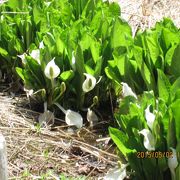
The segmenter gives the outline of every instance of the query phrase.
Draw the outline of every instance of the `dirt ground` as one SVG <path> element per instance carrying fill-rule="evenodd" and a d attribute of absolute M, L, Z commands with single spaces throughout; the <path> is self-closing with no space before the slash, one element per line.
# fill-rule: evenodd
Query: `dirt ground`
<path fill-rule="evenodd" d="M 28 180 L 39 179 L 43 176 L 47 179 L 58 179 L 59 174 L 63 173 L 73 177 L 77 177 L 80 175 L 85 175 L 87 179 L 97 179 L 104 176 L 109 169 L 116 166 L 118 158 L 113 151 L 112 144 L 107 137 L 107 135 L 100 135 L 100 130 L 96 129 L 94 130 L 87 127 L 81 129 L 79 132 L 71 129 L 63 123 L 59 126 L 55 127 L 49 127 L 40 129 L 36 124 L 39 114 L 38 112 L 35 112 L 27 108 L 28 101 L 25 103 L 20 101 L 26 96 L 12 96 L 12 94 L 5 95 L 4 93 L 0 93 L 0 131 L 5 137 L 7 142 L 8 160 L 9 179 L 20 180 Z M 134 30 L 139 26 L 142 28 L 153 26 L 155 22 L 161 20 L 164 16 L 172 18 L 175 24 L 179 27 L 180 25 L 180 0 L 174 0 L 145 1 L 137 0 L 119 0 L 121 7 L 122 17 L 126 20 L 133 26 Z M 105 119 L 99 126 L 106 126 L 106 121 Z M 0 82 L 0 89 L 4 89 L 7 87 L 3 87 Z M 59 119 L 57 120 L 63 122 L 63 120 Z"/>
<path fill-rule="evenodd" d="M 135 30 L 138 26 L 139 26 L 144 29 L 145 28 L 154 26 L 156 22 L 162 20 L 163 17 L 168 17 L 172 19 L 176 26 L 180 27 L 180 1 L 178 0 L 115 0 L 119 2 L 121 9 L 121 14 L 124 19 L 130 23 Z"/>

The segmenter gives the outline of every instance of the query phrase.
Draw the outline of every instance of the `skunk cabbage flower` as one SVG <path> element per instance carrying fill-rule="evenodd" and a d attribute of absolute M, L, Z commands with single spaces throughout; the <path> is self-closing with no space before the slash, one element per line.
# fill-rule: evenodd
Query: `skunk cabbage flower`
<path fill-rule="evenodd" d="M 88 109 L 87 115 L 87 119 L 89 122 L 91 127 L 98 122 L 98 118 L 94 111 L 89 108 Z"/>
<path fill-rule="evenodd" d="M 155 149 L 155 140 L 153 135 L 150 131 L 149 129 L 144 129 L 139 132 L 139 133 L 143 135 L 144 137 L 144 147 L 149 151 L 154 151 Z"/>
<path fill-rule="evenodd" d="M 74 54 L 74 50 L 72 53 L 71 65 L 73 70 L 75 71 L 76 69 L 76 60 Z"/>
<path fill-rule="evenodd" d="M 126 171 L 126 167 L 129 165 L 127 164 L 124 165 L 124 163 L 121 168 L 117 167 L 113 169 L 110 169 L 107 174 L 104 178 L 104 180 L 123 180 L 127 175 Z"/>
<path fill-rule="evenodd" d="M 78 113 L 71 110 L 65 110 L 60 104 L 56 103 L 54 103 L 58 108 L 59 106 L 59 108 L 65 115 L 65 120 L 68 125 L 73 125 L 77 127 L 77 128 L 81 128 L 83 125 L 83 120 L 82 116 Z"/>
<path fill-rule="evenodd" d="M 54 123 L 54 113 L 50 112 L 52 111 L 47 110 L 47 102 L 44 102 L 44 113 L 40 114 L 38 118 L 39 123 L 41 126 L 41 127 L 49 125 L 53 125 Z"/>
<path fill-rule="evenodd" d="M 38 49 L 34 50 L 32 50 L 31 54 L 30 52 L 30 56 L 38 62 L 38 64 L 41 64 L 40 59 L 40 50 Z"/>
<path fill-rule="evenodd" d="M 39 49 L 43 49 L 44 48 L 44 44 L 42 40 L 39 45 Z"/>
<path fill-rule="evenodd" d="M 178 165 L 177 156 L 176 154 L 176 150 L 174 148 L 170 148 L 172 151 L 172 157 L 168 158 L 168 165 L 170 169 L 171 173 L 172 179 L 175 179 L 175 170 Z"/>
<path fill-rule="evenodd" d="M 60 73 L 60 68 L 55 64 L 54 59 L 56 58 L 54 58 L 46 65 L 45 70 L 44 72 L 47 78 L 52 79 L 56 78 Z"/>
<path fill-rule="evenodd" d="M 67 110 L 65 116 L 66 114 L 65 119 L 66 123 L 69 125 L 74 125 L 78 128 L 81 128 L 83 124 L 83 120 L 81 115 L 78 113 L 71 110 Z"/>
<path fill-rule="evenodd" d="M 26 59 L 26 55 L 28 54 L 24 53 L 21 55 L 17 55 L 22 61 L 23 64 L 26 64 L 27 63 Z"/>
<path fill-rule="evenodd" d="M 96 80 L 95 77 L 92 76 L 92 75 L 85 73 L 84 74 L 86 77 L 85 81 L 83 83 L 82 88 L 85 93 L 86 93 L 90 91 L 94 88 L 96 84 Z"/>
<path fill-rule="evenodd" d="M 38 118 L 39 124 L 42 126 L 49 125 L 53 125 L 54 123 L 54 115 L 51 111 L 47 110 L 45 111 L 43 112 L 45 113 L 40 114 Z"/>
<path fill-rule="evenodd" d="M 137 96 L 136 95 L 128 85 L 129 84 L 123 82 L 121 83 L 122 87 L 122 93 L 123 97 L 129 96 L 133 96 L 136 100 L 137 98 Z"/>
<path fill-rule="evenodd" d="M 145 110 L 145 117 L 147 121 L 147 123 L 150 129 L 152 130 L 154 121 L 155 119 L 155 115 L 154 114 L 150 112 L 150 104 Z"/>

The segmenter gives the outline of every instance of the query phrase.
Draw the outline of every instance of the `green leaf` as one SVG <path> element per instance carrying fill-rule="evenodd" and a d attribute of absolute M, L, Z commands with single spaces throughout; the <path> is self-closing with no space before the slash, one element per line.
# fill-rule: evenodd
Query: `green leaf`
<path fill-rule="evenodd" d="M 29 76 L 32 76 L 38 85 L 41 90 L 42 87 L 43 89 L 46 83 L 45 82 L 44 76 L 43 74 L 44 74 L 42 70 L 40 65 L 39 65 L 37 61 L 32 58 L 27 56 L 26 61 L 27 59 L 26 69 L 31 72 L 31 75 Z"/>
<path fill-rule="evenodd" d="M 170 90 L 172 101 L 174 99 L 175 95 L 176 94 L 179 89 L 180 91 L 180 77 L 176 79 L 176 80 L 171 87 Z"/>
<path fill-rule="evenodd" d="M 145 41 L 147 45 L 148 51 L 150 55 L 150 57 L 154 65 L 155 65 L 157 60 L 158 60 L 158 58 L 160 55 L 161 51 L 158 40 L 158 33 L 156 32 L 151 31 L 147 33 L 145 37 Z"/>
<path fill-rule="evenodd" d="M 158 87 L 159 97 L 163 99 L 167 102 L 168 102 L 170 90 L 171 85 L 168 79 L 162 70 L 158 69 L 157 68 L 158 76 Z"/>
<path fill-rule="evenodd" d="M 8 56 L 8 52 L 4 49 L 0 47 L 0 52 L 1 56 L 6 57 Z"/>
<path fill-rule="evenodd" d="M 178 33 L 173 32 L 169 29 L 167 28 L 163 28 L 162 31 L 162 36 L 164 44 L 167 50 L 168 50 L 172 43 L 173 44 L 178 44 L 180 42 L 179 38 L 180 38 L 178 35 Z"/>
<path fill-rule="evenodd" d="M 177 141 L 178 140 L 180 139 L 180 99 L 177 100 L 173 103 L 171 105 L 172 113 L 175 120 L 175 124 L 176 134 Z"/>
<path fill-rule="evenodd" d="M 180 76 L 180 68 L 179 70 L 180 64 L 180 43 L 175 50 L 174 53 L 171 64 L 171 72 L 176 78 Z"/>
<path fill-rule="evenodd" d="M 63 71 L 65 72 L 61 73 L 59 78 L 63 81 L 66 81 L 64 82 L 71 80 L 73 77 L 74 76 L 74 72 L 71 70 L 67 71 Z"/>
<path fill-rule="evenodd" d="M 170 66 L 173 58 L 174 52 L 177 46 L 178 45 L 173 45 L 173 46 L 169 48 L 165 56 L 165 64 L 169 64 L 167 65 Z"/>
<path fill-rule="evenodd" d="M 119 18 L 116 18 L 112 32 L 111 41 L 111 46 L 112 48 L 116 48 L 121 46 L 125 46 L 126 47 L 132 44 L 133 40 L 132 42 L 132 35 L 131 28 L 128 24 L 128 23 L 124 21 Z"/>
<path fill-rule="evenodd" d="M 120 7 L 118 3 L 110 3 L 109 6 L 109 10 L 111 13 L 113 17 L 117 17 L 121 15 L 121 11 Z"/>
<path fill-rule="evenodd" d="M 100 43 L 96 41 L 92 41 L 90 47 L 93 59 L 95 63 L 96 63 L 99 58 L 100 54 Z"/>
<path fill-rule="evenodd" d="M 115 128 L 109 127 L 109 133 L 112 139 L 117 146 L 118 148 L 126 158 L 127 154 L 135 152 L 135 150 L 129 149 L 127 146 L 128 141 L 128 137 L 122 132 L 119 130 Z"/>
<path fill-rule="evenodd" d="M 111 66 L 109 66 L 105 68 L 105 72 L 107 76 L 107 77 L 114 81 L 118 84 L 120 85 L 121 80 L 118 75 L 118 71 L 115 66 L 113 69 Z"/>
<path fill-rule="evenodd" d="M 155 88 L 155 83 L 154 78 L 147 66 L 143 60 L 143 53 L 142 48 L 138 47 L 139 46 L 134 46 L 133 52 L 134 54 L 135 59 L 137 63 L 137 65 L 141 74 L 141 75 L 145 82 L 148 89 L 149 90 L 154 90 Z"/>
<path fill-rule="evenodd" d="M 16 71 L 17 73 L 24 82 L 25 82 L 25 77 L 24 76 L 23 69 L 18 67 L 16 67 Z"/>

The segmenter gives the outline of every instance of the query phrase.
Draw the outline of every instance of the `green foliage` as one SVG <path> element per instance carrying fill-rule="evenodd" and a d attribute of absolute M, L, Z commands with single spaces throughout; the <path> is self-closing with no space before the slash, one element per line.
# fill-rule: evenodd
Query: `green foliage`
<path fill-rule="evenodd" d="M 150 29 L 143 32 L 139 31 L 136 34 L 133 41 L 131 34 L 131 31 L 128 25 L 120 20 L 118 20 L 114 23 L 117 28 L 114 28 L 111 40 L 111 45 L 115 48 L 113 52 L 113 61 L 112 59 L 108 61 L 108 65 L 105 71 L 108 77 L 118 83 L 122 81 L 128 83 L 139 95 L 145 90 L 153 90 L 155 93 L 155 95 L 158 95 L 157 83 L 157 77 L 160 73 L 158 69 L 162 71 L 168 78 L 170 82 L 174 82 L 179 76 L 179 61 L 180 57 L 179 53 L 180 41 L 180 35 L 179 31 L 175 26 L 171 20 L 165 18 L 164 20 L 156 24 L 155 28 Z"/>
<path fill-rule="evenodd" d="M 158 69 L 158 80 L 159 98 L 156 98 L 153 92 L 145 92 L 135 101 L 133 101 L 127 97 L 123 98 L 119 106 L 119 111 L 115 115 L 117 121 L 120 129 L 110 127 L 109 132 L 112 139 L 129 163 L 131 168 L 135 171 L 135 177 L 142 180 L 151 179 L 163 180 L 165 175 L 169 173 L 167 161 L 169 157 L 164 155 L 166 152 L 170 152 L 172 148 L 176 149 L 176 152 L 179 153 L 180 125 L 180 114 L 179 112 L 180 100 L 179 96 L 174 95 L 179 92 L 179 78 L 171 85 L 168 79 L 162 71 Z M 146 137 L 142 138 L 141 130 L 148 130 L 152 135 L 155 142 L 154 146 L 154 150 L 148 150 L 144 142 Z M 179 170 L 178 166 L 175 171 L 176 171 L 176 179 L 180 178 L 178 172 Z M 148 108 L 149 106 L 149 113 L 153 114 L 155 118 L 154 121 L 152 115 L 147 115 Z M 149 121 L 153 121 L 153 125 L 152 128 L 149 124 Z M 127 111 L 123 111 L 124 108 Z"/>
<path fill-rule="evenodd" d="M 120 130 L 113 128 L 109 128 L 109 132 L 111 137 L 134 171 L 137 179 L 163 179 L 165 173 L 170 174 L 168 167 L 167 158 L 161 154 L 162 158 L 147 158 L 151 153 L 147 154 L 143 159 L 136 156 L 140 152 L 148 151 L 143 142 L 143 137 L 140 131 L 144 129 L 149 131 L 154 138 L 154 150 L 151 152 L 165 152 L 170 151 L 173 147 L 178 153 L 180 150 L 180 145 L 179 141 L 180 137 L 180 115 L 179 111 L 180 101 L 180 32 L 170 19 L 165 18 L 160 22 L 156 23 L 155 27 L 142 32 L 139 30 L 133 38 L 131 27 L 120 16 L 121 10 L 117 3 L 102 2 L 102 0 L 52 0 L 49 2 L 42 0 L 10 0 L 0 5 L 0 70 L 5 74 L 9 81 L 14 80 L 21 79 L 25 88 L 33 91 L 36 98 L 48 104 L 48 109 L 52 107 L 55 103 L 59 103 L 68 108 L 79 110 L 92 106 L 95 104 L 107 102 L 108 98 L 107 93 L 111 88 L 115 93 L 115 99 L 121 97 L 121 83 L 126 82 L 139 96 L 138 100 L 128 97 L 123 98 L 120 102 L 119 108 L 119 112 L 115 114 Z M 146 114 L 147 111 L 155 116 L 155 118 L 152 128 L 147 121 Z M 85 82 L 87 87 L 93 87 L 88 91 L 83 91 L 83 86 Z M 179 178 L 180 170 L 179 165 L 176 169 L 176 177 Z M 93 103 L 95 98 L 99 103 Z"/>

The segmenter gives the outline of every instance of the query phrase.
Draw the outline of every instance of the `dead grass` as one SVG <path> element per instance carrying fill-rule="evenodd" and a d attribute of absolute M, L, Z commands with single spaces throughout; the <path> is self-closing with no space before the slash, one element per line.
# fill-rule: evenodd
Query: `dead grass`
<path fill-rule="evenodd" d="M 121 14 L 124 19 L 129 22 L 129 23 L 133 28 L 134 31 L 139 27 L 143 29 L 151 27 L 153 27 L 157 21 L 159 21 L 163 19 L 163 17 L 168 17 L 172 19 L 176 26 L 180 27 L 180 1 L 178 0 L 116 0 L 119 2 L 121 9 Z"/>
<path fill-rule="evenodd" d="M 58 179 L 58 176 L 62 173 L 69 175 L 67 176 L 77 177 L 80 175 L 85 175 L 87 179 L 96 179 L 103 176 L 109 169 L 117 164 L 117 156 L 110 151 L 111 147 L 101 136 L 98 136 L 96 130 L 90 130 L 86 128 L 83 128 L 79 131 L 69 132 L 69 126 L 63 125 L 54 127 L 40 128 L 35 125 L 36 120 L 40 114 L 19 106 L 17 100 L 8 97 L 1 94 L 0 99 L 0 132 L 4 135 L 7 142 L 8 160 L 9 179 L 24 179 L 28 180 L 35 179 L 40 179 L 43 174 L 47 174 L 48 171 L 51 171 L 46 179 Z"/>

